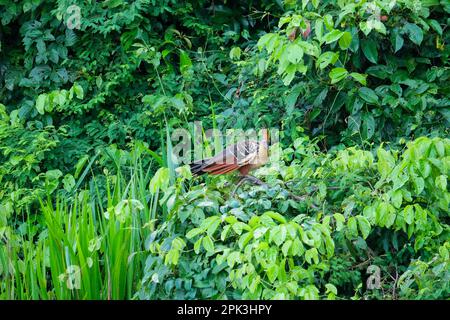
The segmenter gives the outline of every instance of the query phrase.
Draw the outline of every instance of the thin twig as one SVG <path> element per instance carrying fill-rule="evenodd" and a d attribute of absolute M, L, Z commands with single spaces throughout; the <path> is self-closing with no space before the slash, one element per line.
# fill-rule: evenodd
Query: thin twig
<path fill-rule="evenodd" d="M 392 296 L 393 294 L 393 299 L 396 300 L 396 288 L 398 280 L 398 275 L 397 266 L 395 266 L 395 276 L 393 288 L 393 291 Z"/>

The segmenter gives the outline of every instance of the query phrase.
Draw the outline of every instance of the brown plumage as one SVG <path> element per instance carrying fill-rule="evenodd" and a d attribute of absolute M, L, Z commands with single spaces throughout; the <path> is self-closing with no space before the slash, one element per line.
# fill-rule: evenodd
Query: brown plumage
<path fill-rule="evenodd" d="M 263 136 L 260 141 L 252 140 L 248 140 L 240 141 L 233 145 L 226 147 L 224 150 L 213 157 L 202 161 L 196 162 L 190 164 L 191 172 L 195 175 L 207 174 L 218 175 L 229 173 L 238 169 L 243 176 L 247 176 L 251 170 L 258 168 L 267 163 L 268 157 L 268 129 L 262 129 Z"/>

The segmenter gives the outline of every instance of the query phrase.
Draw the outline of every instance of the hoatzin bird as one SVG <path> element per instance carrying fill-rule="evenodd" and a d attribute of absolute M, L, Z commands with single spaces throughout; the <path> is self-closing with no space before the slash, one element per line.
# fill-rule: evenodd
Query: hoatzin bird
<path fill-rule="evenodd" d="M 241 175 L 241 179 L 237 185 L 235 191 L 245 180 L 250 180 L 258 184 L 262 184 L 261 180 L 249 175 L 250 171 L 260 167 L 267 163 L 268 159 L 268 151 L 269 133 L 267 129 L 262 129 L 262 139 L 258 141 L 246 139 L 238 142 L 225 148 L 223 151 L 212 157 L 201 161 L 191 163 L 190 166 L 192 174 L 197 175 L 205 174 L 220 175 L 229 173 L 238 170 Z"/>

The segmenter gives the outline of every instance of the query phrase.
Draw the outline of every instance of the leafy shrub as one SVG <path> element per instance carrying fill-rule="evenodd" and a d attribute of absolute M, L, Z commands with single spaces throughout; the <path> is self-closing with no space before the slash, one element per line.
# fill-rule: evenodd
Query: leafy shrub
<path fill-rule="evenodd" d="M 150 254 L 147 260 L 140 298 L 166 298 L 174 296 L 188 298 L 307 299 L 344 297 L 349 298 L 358 290 L 369 264 L 379 265 L 387 277 L 393 267 L 399 272 L 408 271 L 401 277 L 409 279 L 409 286 L 418 279 L 415 272 L 425 272 L 429 269 L 415 269 L 416 262 L 408 263 L 415 257 L 432 257 L 438 250 L 442 260 L 438 271 L 448 273 L 448 249 L 444 243 L 448 236 L 448 191 L 443 178 L 448 175 L 449 139 L 420 138 L 409 144 L 400 157 L 393 157 L 399 153 L 378 148 L 376 160 L 373 153 L 355 148 L 336 151 L 333 156 L 318 153 L 305 138 L 297 141 L 295 150 L 284 150 L 285 157 L 292 151 L 300 156 L 289 162 L 283 161 L 259 170 L 260 175 L 274 175 L 267 186 L 247 187 L 235 197 L 229 196 L 231 187 L 224 185 L 220 178 L 209 181 L 207 186 L 200 185 L 182 193 L 184 177 L 180 177 L 180 184 L 174 189 L 167 189 L 161 201 L 167 201 L 169 218 L 148 238 Z M 305 194 L 304 204 L 290 198 L 285 186 L 288 182 L 292 192 Z M 384 298 L 395 295 L 397 283 L 387 278 L 389 291 L 383 294 Z M 355 272 L 348 271 L 343 274 L 335 261 L 352 262 L 348 269 L 356 268 Z M 433 166 L 428 172 L 415 173 L 413 168 L 425 162 Z M 434 297 L 445 297 L 445 288 Z M 373 296 L 367 288 L 363 295 Z M 417 179 L 426 179 L 424 183 L 417 183 Z M 230 284 L 235 290 L 227 291 Z"/>

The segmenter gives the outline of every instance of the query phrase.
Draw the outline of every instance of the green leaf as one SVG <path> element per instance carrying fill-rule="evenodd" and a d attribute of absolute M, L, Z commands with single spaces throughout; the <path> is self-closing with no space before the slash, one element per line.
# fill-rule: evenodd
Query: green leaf
<path fill-rule="evenodd" d="M 235 251 L 229 254 L 227 258 L 227 264 L 231 267 L 229 268 L 233 268 L 235 264 L 241 262 L 240 257 L 240 253 Z"/>
<path fill-rule="evenodd" d="M 442 36 L 443 32 L 443 30 L 438 21 L 434 20 L 435 19 L 431 19 L 428 21 L 430 26 L 440 35 Z"/>
<path fill-rule="evenodd" d="M 277 277 L 278 273 L 278 266 L 276 264 L 272 264 L 267 270 L 266 272 L 268 277 L 269 282 L 272 283 L 274 282 Z"/>
<path fill-rule="evenodd" d="M 239 59 L 241 55 L 241 51 L 240 47 L 233 47 L 230 51 L 229 55 L 230 59 L 235 60 Z"/>
<path fill-rule="evenodd" d="M 319 263 L 318 252 L 316 248 L 311 248 L 305 252 L 305 260 L 311 265 L 313 260 L 315 264 L 317 264 Z"/>
<path fill-rule="evenodd" d="M 369 139 L 374 135 L 375 129 L 375 120 L 372 114 L 370 113 L 364 113 L 362 117 L 362 135 L 363 139 Z"/>
<path fill-rule="evenodd" d="M 221 236 L 220 238 L 223 242 L 226 238 L 228 233 L 231 228 L 231 225 L 226 225 L 223 229 L 221 233 Z"/>
<path fill-rule="evenodd" d="M 44 114 L 45 107 L 47 100 L 47 95 L 45 94 L 40 94 L 36 100 L 36 104 L 35 106 L 39 114 Z"/>
<path fill-rule="evenodd" d="M 435 182 L 436 187 L 440 188 L 441 190 L 446 191 L 447 189 L 447 176 L 443 175 L 439 175 L 441 176 L 436 177 Z"/>
<path fill-rule="evenodd" d="M 315 22 L 315 31 L 316 37 L 322 44 L 323 40 L 323 20 L 319 19 L 318 18 Z"/>
<path fill-rule="evenodd" d="M 280 245 L 285 241 L 287 233 L 286 227 L 282 225 L 282 226 L 273 227 L 271 231 L 270 232 L 270 240 L 274 242 L 276 245 Z"/>
<path fill-rule="evenodd" d="M 332 284 L 329 283 L 325 285 L 326 289 L 327 289 L 326 293 L 334 293 L 332 294 L 337 295 L 337 288 Z"/>
<path fill-rule="evenodd" d="M 361 232 L 363 238 L 366 239 L 370 233 L 371 229 L 371 226 L 368 220 L 363 216 L 358 215 L 356 217 L 358 224 L 359 229 Z"/>
<path fill-rule="evenodd" d="M 202 241 L 203 246 L 206 251 L 210 253 L 214 253 L 214 244 L 210 236 L 205 236 Z"/>
<path fill-rule="evenodd" d="M 270 54 L 272 52 L 274 48 L 276 43 L 277 43 L 278 35 L 274 33 L 267 33 L 258 40 L 257 46 L 260 51 L 262 51 L 264 47 L 265 47 Z"/>
<path fill-rule="evenodd" d="M 191 230 L 186 234 L 186 238 L 189 239 L 190 239 L 204 232 L 202 229 L 199 228 L 195 228 Z"/>
<path fill-rule="evenodd" d="M 361 44 L 362 50 L 365 57 L 371 62 L 375 64 L 377 63 L 378 59 L 378 55 L 377 46 L 375 41 L 371 39 L 367 40 L 363 40 Z"/>
<path fill-rule="evenodd" d="M 349 48 L 352 41 L 352 36 L 350 32 L 347 31 L 343 33 L 343 34 L 339 40 L 339 45 L 342 50 L 345 50 Z"/>
<path fill-rule="evenodd" d="M 325 246 L 327 253 L 327 257 L 330 258 L 334 255 L 334 252 L 335 246 L 334 242 L 330 236 L 326 236 L 325 239 Z"/>
<path fill-rule="evenodd" d="M 287 240 L 283 245 L 281 249 L 283 254 L 285 255 L 283 256 L 287 256 L 288 254 L 288 252 L 292 244 L 292 241 L 291 240 Z"/>
<path fill-rule="evenodd" d="M 377 105 L 379 104 L 379 100 L 377 95 L 374 90 L 371 89 L 366 87 L 361 87 L 358 92 L 360 97 L 368 103 Z"/>
<path fill-rule="evenodd" d="M 422 29 L 415 24 L 411 23 L 407 23 L 404 28 L 404 29 L 408 34 L 409 37 L 411 41 L 417 45 L 420 45 L 423 39 L 423 33 Z"/>
<path fill-rule="evenodd" d="M 331 77 L 331 83 L 333 84 L 338 82 L 346 78 L 348 74 L 348 71 L 344 68 L 333 68 L 329 74 L 330 79 Z"/>
<path fill-rule="evenodd" d="M 200 238 L 195 242 L 194 247 L 194 252 L 197 254 L 201 253 L 200 252 L 200 247 L 202 243 L 202 238 Z"/>
<path fill-rule="evenodd" d="M 285 74 L 283 77 L 283 82 L 285 86 L 287 86 L 291 83 L 295 76 L 296 70 L 295 65 L 290 65 L 287 69 Z"/>
<path fill-rule="evenodd" d="M 238 242 L 238 245 L 240 249 L 243 249 L 249 242 L 253 237 L 253 232 L 245 232 L 240 238 Z"/>
<path fill-rule="evenodd" d="M 332 216 L 335 218 L 336 222 L 336 231 L 341 231 L 344 225 L 345 219 L 344 215 L 343 215 L 340 213 L 336 213 Z"/>
<path fill-rule="evenodd" d="M 302 9 L 306 9 L 305 8 L 309 2 L 309 0 L 302 0 Z"/>
<path fill-rule="evenodd" d="M 325 25 L 326 26 L 328 30 L 333 30 L 334 28 L 334 24 L 332 16 L 330 14 L 326 14 L 324 17 L 324 21 Z"/>
<path fill-rule="evenodd" d="M 299 238 L 295 238 L 295 239 L 292 244 L 291 249 L 293 255 L 301 256 L 304 253 L 305 249 L 302 243 Z"/>
<path fill-rule="evenodd" d="M 415 217 L 414 209 L 412 205 L 407 205 L 403 210 L 404 219 L 407 224 L 412 224 L 414 221 L 414 215 Z"/>
<path fill-rule="evenodd" d="M 353 72 L 354 73 L 350 73 L 350 76 L 357 81 L 363 85 L 367 85 L 367 81 L 366 80 L 367 76 L 366 74 L 362 74 Z"/>
<path fill-rule="evenodd" d="M 188 53 L 183 50 L 180 50 L 180 72 L 184 75 L 187 73 L 192 66 L 192 62 L 188 54 Z"/>
<path fill-rule="evenodd" d="M 419 195 L 423 190 L 424 189 L 425 183 L 424 179 L 421 177 L 413 177 L 413 182 L 415 189 L 416 194 Z"/>
<path fill-rule="evenodd" d="M 396 33 L 394 39 L 394 53 L 395 53 L 401 49 L 403 47 L 404 41 L 403 37 L 400 34 Z"/>
<path fill-rule="evenodd" d="M 276 212 L 272 211 L 268 211 L 264 213 L 264 214 L 281 223 L 286 223 L 286 219 L 280 214 Z"/>
<path fill-rule="evenodd" d="M 402 192 L 403 191 L 399 189 L 394 191 L 393 192 L 391 196 L 391 200 L 394 206 L 394 207 L 399 208 L 401 207 L 403 195 Z"/>
<path fill-rule="evenodd" d="M 349 236 L 352 237 L 357 237 L 358 235 L 357 222 L 356 218 L 352 216 L 352 217 L 349 218 L 347 222 L 348 232 Z"/>
<path fill-rule="evenodd" d="M 72 88 L 73 88 L 73 90 L 78 99 L 83 99 L 84 95 L 84 91 L 82 87 L 79 84 L 75 83 Z"/>
<path fill-rule="evenodd" d="M 289 45 L 287 49 L 287 58 L 289 62 L 296 64 L 300 62 L 302 60 L 304 52 L 302 48 L 299 45 L 295 44 L 291 44 L 293 45 Z"/>
<path fill-rule="evenodd" d="M 327 43 L 325 44 L 329 44 L 338 40 L 344 35 L 344 32 L 340 31 L 335 29 L 328 33 L 323 37 L 323 40 Z"/>
<path fill-rule="evenodd" d="M 328 65 L 333 64 L 338 60 L 339 56 L 339 54 L 334 52 L 328 51 L 329 52 L 325 52 L 320 55 L 316 62 L 316 67 L 318 67 L 321 69 L 323 69 L 327 67 Z"/>
<path fill-rule="evenodd" d="M 216 219 L 213 219 L 209 226 L 207 228 L 207 234 L 210 236 L 212 236 L 215 232 L 219 226 L 221 222 L 221 221 L 220 217 L 216 217 Z"/>

